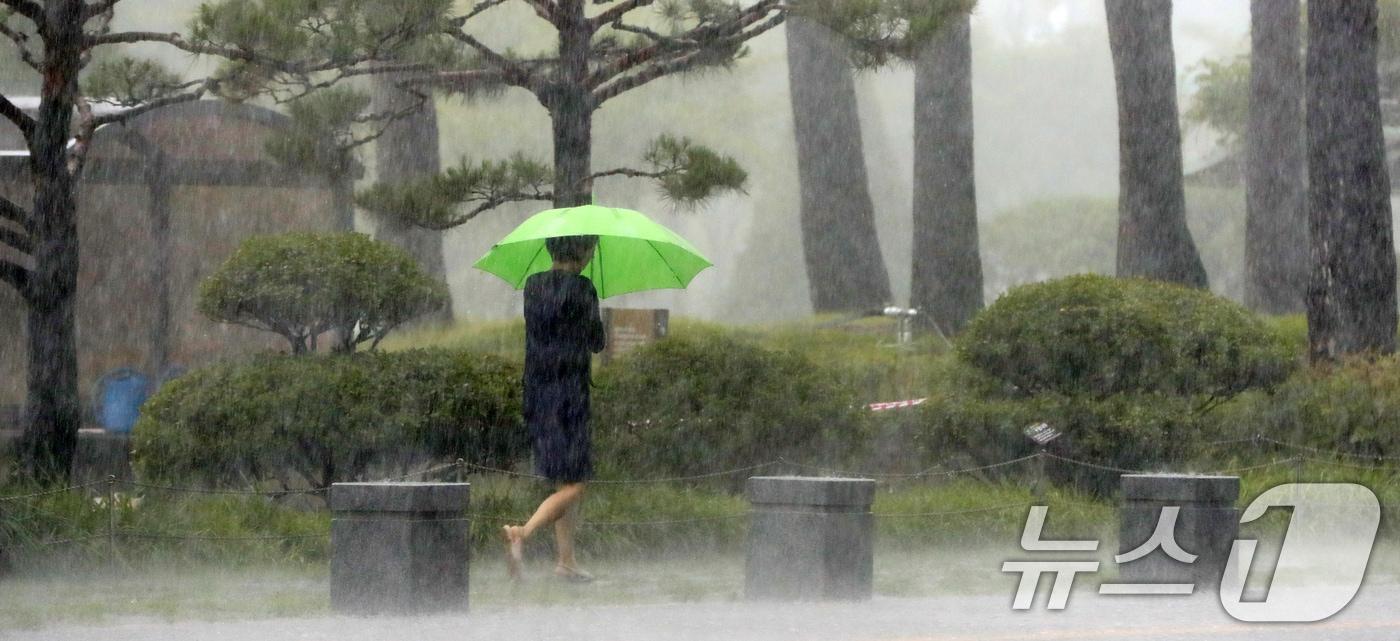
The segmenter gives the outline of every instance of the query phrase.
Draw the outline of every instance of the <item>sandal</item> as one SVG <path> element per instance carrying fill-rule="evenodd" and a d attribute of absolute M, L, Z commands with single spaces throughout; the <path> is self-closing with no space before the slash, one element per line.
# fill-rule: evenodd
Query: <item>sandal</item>
<path fill-rule="evenodd" d="M 561 580 L 571 583 L 590 583 L 596 579 L 592 574 L 577 568 L 571 568 L 564 566 L 556 566 L 554 572 L 555 576 Z"/>

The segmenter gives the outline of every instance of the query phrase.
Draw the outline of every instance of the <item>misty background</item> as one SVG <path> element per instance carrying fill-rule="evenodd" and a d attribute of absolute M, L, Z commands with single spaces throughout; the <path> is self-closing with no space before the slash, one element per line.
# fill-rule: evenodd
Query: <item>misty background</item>
<path fill-rule="evenodd" d="M 977 193 L 988 303 L 1012 284 L 1083 271 L 1112 272 L 1115 248 L 1118 151 L 1115 91 L 1103 5 L 1100 0 L 981 0 L 972 16 L 973 85 Z M 798 229 L 798 185 L 783 31 L 778 29 L 751 42 L 749 56 L 731 69 L 664 79 L 621 97 L 596 114 L 594 167 L 599 170 L 636 163 L 648 141 L 661 132 L 687 136 L 738 159 L 750 174 L 748 193 L 719 197 L 695 209 L 679 209 L 664 200 L 649 181 L 605 179 L 595 185 L 597 203 L 641 209 L 689 239 L 716 264 L 683 292 L 647 292 L 608 300 L 613 307 L 666 307 L 681 315 L 733 322 L 761 322 L 799 318 L 811 313 Z M 897 305 L 908 302 L 910 276 L 913 77 L 907 65 L 858 73 L 859 105 L 879 235 Z M 516 150 L 544 160 L 551 156 L 547 114 L 527 92 L 509 91 L 492 97 L 438 99 L 442 164 L 505 158 Z M 444 254 L 457 319 L 512 318 L 520 313 L 520 295 L 470 265 L 525 217 L 549 205 L 542 202 L 509 204 L 444 234 Z M 1202 60 L 1226 58 L 1248 51 L 1249 7 L 1247 0 L 1176 0 L 1173 31 L 1181 109 L 1189 107 L 1195 71 Z M 1239 300 L 1243 267 L 1243 190 L 1195 188 L 1187 181 L 1190 224 L 1216 292 Z M 155 30 L 181 30 L 199 3 L 195 0 L 130 0 L 117 20 Z M 1222 156 L 1215 133 L 1187 126 L 1182 140 L 1187 175 Z M 503 10 L 491 17 L 491 34 L 503 42 L 538 41 L 550 45 L 546 31 L 530 32 L 534 21 Z M 153 48 L 147 53 L 192 73 L 204 63 Z M 361 149 L 360 160 L 370 168 L 363 186 L 373 181 L 373 154 Z M 372 232 L 376 221 L 361 211 L 356 227 Z"/>

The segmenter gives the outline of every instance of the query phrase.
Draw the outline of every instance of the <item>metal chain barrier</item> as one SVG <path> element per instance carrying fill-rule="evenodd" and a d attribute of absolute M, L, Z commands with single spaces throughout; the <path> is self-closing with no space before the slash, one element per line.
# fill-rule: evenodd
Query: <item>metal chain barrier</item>
<path fill-rule="evenodd" d="M 754 465 L 708 473 L 686 476 L 639 479 L 600 479 L 588 481 L 590 485 L 610 485 L 653 484 L 695 481 L 734 475 L 758 470 L 789 462 L 783 459 L 779 459 Z M 470 463 L 464 463 L 467 467 L 480 472 L 504 475 L 514 477 L 541 480 L 545 477 L 530 473 L 522 473 Z"/>
<path fill-rule="evenodd" d="M 1039 452 L 991 464 L 948 470 L 941 470 L 936 467 L 913 473 L 876 473 L 847 471 L 819 466 L 800 463 L 784 459 L 778 459 L 783 463 L 796 467 L 851 477 L 882 479 L 897 479 L 920 478 L 943 476 L 953 476 L 991 470 L 1034 460 L 1041 457 L 1042 453 Z"/>
<path fill-rule="evenodd" d="M 20 495 L 0 497 L 0 503 L 11 502 L 60 494 L 95 486 L 100 485 L 107 481 L 96 481 L 49 490 Z"/>
<path fill-rule="evenodd" d="M 328 488 L 314 488 L 291 490 L 271 490 L 267 491 L 249 490 L 236 490 L 193 488 L 180 487 L 141 483 L 123 480 L 118 482 L 132 488 L 166 491 L 177 493 L 215 495 L 246 496 L 256 496 L 268 498 L 276 498 L 281 496 L 322 494 L 327 492 Z"/>
<path fill-rule="evenodd" d="M 1309 452 L 1316 454 L 1345 458 L 1375 461 L 1400 461 L 1400 456 L 1392 455 L 1372 455 L 1360 454 L 1338 450 L 1329 450 L 1275 439 L 1261 435 L 1255 435 L 1254 440 L 1260 443 L 1266 443 L 1286 448 Z"/>
<path fill-rule="evenodd" d="M 44 548 L 106 540 L 108 561 L 114 572 L 119 556 L 118 541 L 123 538 L 174 541 L 227 542 L 297 541 L 328 538 L 329 533 L 272 535 L 225 535 L 165 533 L 119 527 L 117 511 L 122 498 L 116 488 L 198 495 L 215 495 L 275 498 L 299 495 L 325 495 L 329 488 L 313 488 L 264 491 L 170 486 L 109 478 L 26 494 L 0 497 L 0 505 L 102 487 L 95 503 L 106 512 L 105 526 L 100 531 L 62 538 L 13 542 L 14 547 Z M 815 471 L 822 474 L 882 480 L 950 478 L 1048 459 L 1074 466 L 1122 474 L 1137 474 L 1154 472 L 1072 458 L 1042 450 L 1031 454 L 983 465 L 945 469 L 942 463 L 913 473 L 881 473 L 859 472 L 804 463 L 782 458 L 742 467 L 684 476 L 635 479 L 602 479 L 589 482 L 598 485 L 626 485 L 684 483 L 751 473 L 775 467 Z M 1307 463 L 1361 470 L 1400 473 L 1400 466 L 1376 465 L 1367 462 L 1400 461 L 1400 456 L 1365 455 L 1320 448 L 1259 436 L 1207 442 L 1206 446 L 1221 447 L 1244 444 L 1292 449 L 1306 454 L 1204 473 L 1235 474 L 1293 465 L 1300 469 Z M 377 481 L 396 482 L 412 478 L 427 478 L 454 470 L 459 483 L 467 473 L 489 474 L 528 479 L 541 479 L 538 475 L 480 465 L 461 460 L 440 464 Z M 740 520 L 749 517 L 749 511 L 685 518 L 627 521 L 581 521 L 580 528 L 616 528 L 672 526 Z M 1002 512 L 1042 503 L 1025 501 L 981 507 L 927 512 L 871 512 L 876 519 L 942 518 Z M 467 522 L 472 520 L 511 523 L 522 520 L 481 513 L 469 513 L 458 517 L 402 520 Z M 77 529 L 83 525 L 71 517 L 31 504 L 27 508 Z"/>

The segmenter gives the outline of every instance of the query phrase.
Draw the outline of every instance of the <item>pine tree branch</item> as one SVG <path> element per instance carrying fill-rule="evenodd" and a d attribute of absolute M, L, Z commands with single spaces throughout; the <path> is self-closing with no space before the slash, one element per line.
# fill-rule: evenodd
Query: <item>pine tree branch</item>
<path fill-rule="evenodd" d="M 31 0 L 0 0 L 0 6 L 5 6 L 12 9 L 17 13 L 27 18 L 37 26 L 44 24 L 44 9 L 40 4 Z"/>
<path fill-rule="evenodd" d="M 559 16 L 558 5 L 552 0 L 525 0 L 526 4 L 530 5 L 537 15 L 542 19 L 549 22 L 557 27 L 562 25 Z"/>
<path fill-rule="evenodd" d="M 661 77 L 693 68 L 707 58 L 706 54 L 740 44 L 780 25 L 785 19 L 785 6 L 778 0 L 763 0 L 741 12 L 729 21 L 716 25 L 704 25 L 648 45 L 631 49 L 591 74 L 587 81 L 591 89 L 603 88 L 595 94 L 601 102 Z M 615 81 L 618 77 L 645 65 L 651 65 L 634 75 Z"/>
<path fill-rule="evenodd" d="M 649 178 L 656 179 L 663 178 L 675 172 L 675 170 L 665 170 L 654 172 L 649 172 L 627 168 L 619 168 L 595 173 L 580 181 L 580 185 L 585 184 L 598 178 L 613 176 L 622 176 L 634 178 Z"/>
<path fill-rule="evenodd" d="M 101 0 L 97 2 L 90 3 L 84 6 L 82 17 L 83 22 L 112 10 L 121 0 Z"/>
<path fill-rule="evenodd" d="M 127 31 L 91 36 L 86 39 L 85 48 L 89 49 L 106 45 L 145 43 L 163 43 L 189 53 L 222 57 L 227 59 L 253 63 L 280 71 L 297 73 L 324 70 L 320 68 L 304 68 L 285 61 L 267 57 L 245 49 L 204 43 L 195 43 L 185 39 L 181 34 L 143 31 Z"/>
<path fill-rule="evenodd" d="M 2 116 L 15 125 L 21 132 L 26 141 L 32 139 L 37 125 L 36 121 L 22 110 L 11 102 L 7 96 L 0 94 L 0 116 Z"/>
<path fill-rule="evenodd" d="M 37 71 L 40 68 L 39 63 L 34 56 L 34 52 L 28 48 L 29 35 L 22 31 L 12 28 L 6 22 L 0 22 L 0 35 L 4 36 L 13 42 L 18 52 L 21 61 L 27 66 Z"/>
<path fill-rule="evenodd" d="M 484 70 L 448 71 L 411 77 L 403 80 L 399 84 L 404 87 L 421 86 L 428 86 L 455 92 L 470 93 L 478 90 L 505 83 L 505 74 L 499 70 Z"/>
<path fill-rule="evenodd" d="M 600 87 L 593 92 L 595 104 L 601 104 L 623 93 L 637 88 L 663 77 L 683 72 L 698 66 L 704 58 L 702 51 L 694 51 L 684 56 L 665 62 L 653 64 L 648 66 L 640 72 Z"/>
<path fill-rule="evenodd" d="M 350 58 L 338 58 L 312 62 L 286 60 L 267 56 L 244 48 L 189 41 L 180 34 L 143 31 L 129 31 L 104 34 L 88 35 L 83 46 L 88 49 L 106 45 L 145 43 L 165 44 L 188 53 L 221 57 L 230 60 L 250 63 L 266 69 L 287 74 L 302 75 L 335 70 L 347 72 L 353 70 L 359 65 L 375 60 L 375 54 L 369 51 Z"/>
<path fill-rule="evenodd" d="M 482 0 L 475 5 L 470 11 L 463 15 L 454 19 L 454 23 L 459 26 L 465 23 L 471 19 L 491 9 L 510 1 L 512 0 Z"/>
<path fill-rule="evenodd" d="M 8 284 L 21 294 L 27 300 L 29 296 L 29 287 L 31 279 L 31 271 L 19 264 L 0 258 L 0 281 Z"/>
<path fill-rule="evenodd" d="M 369 75 L 378 75 L 396 73 L 430 72 L 439 67 L 431 63 L 385 63 L 375 65 L 346 69 L 338 75 L 342 78 Z"/>
<path fill-rule="evenodd" d="M 83 22 L 87 21 L 113 10 L 122 0 L 100 0 L 83 7 Z"/>
<path fill-rule="evenodd" d="M 644 36 L 656 43 L 668 43 L 678 46 L 680 43 L 676 38 L 662 34 L 652 29 L 648 28 L 624 23 L 619 20 L 611 23 L 608 26 L 615 30 L 632 33 Z"/>
<path fill-rule="evenodd" d="M 32 234 L 34 231 L 34 223 L 32 218 L 29 213 L 9 199 L 4 197 L 0 197 L 0 220 L 8 221 L 17 225 L 26 232 Z"/>
<path fill-rule="evenodd" d="M 212 85 L 212 81 L 207 81 L 196 90 L 164 97 L 146 102 L 127 110 L 95 116 L 91 119 L 93 129 L 108 124 L 121 123 L 148 112 L 177 104 L 194 101 L 202 98 Z"/>
<path fill-rule="evenodd" d="M 473 48 L 485 59 L 487 63 L 500 70 L 502 81 L 509 85 L 525 88 L 537 93 L 543 89 L 543 84 L 535 73 L 529 67 L 494 50 L 464 31 L 454 28 L 446 32 L 452 37 Z"/>
<path fill-rule="evenodd" d="M 32 240 L 28 234 L 6 227 L 0 227 L 0 245 L 7 246 L 19 252 L 26 254 L 32 254 L 33 250 L 33 244 Z"/>
<path fill-rule="evenodd" d="M 590 74 L 586 82 L 590 89 L 595 89 L 607 81 L 627 72 L 640 65 L 653 60 L 666 52 L 680 50 L 688 44 L 673 38 L 667 41 L 659 41 L 649 45 L 631 49 L 608 64 L 602 66 Z"/>
<path fill-rule="evenodd" d="M 653 4 L 655 0 L 626 0 L 620 4 L 612 7 L 594 17 L 589 20 L 589 26 L 591 31 L 596 31 L 603 26 L 620 19 L 629 12 L 636 9 Z"/>
<path fill-rule="evenodd" d="M 703 66 L 710 60 L 708 55 L 720 43 L 715 43 L 679 56 L 645 65 L 639 72 L 612 81 L 595 89 L 593 93 L 595 104 L 601 104 L 623 93 L 637 88 L 660 78 L 679 73 Z M 779 13 L 754 27 L 728 39 L 724 44 L 738 44 L 776 27 L 784 21 L 786 15 Z"/>
<path fill-rule="evenodd" d="M 511 202 L 538 201 L 553 201 L 553 196 L 552 192 L 533 191 L 535 192 L 521 192 L 498 195 L 482 202 L 477 206 L 455 217 L 441 226 L 432 226 L 426 228 L 442 231 L 456 227 L 468 222 L 481 214 Z"/>

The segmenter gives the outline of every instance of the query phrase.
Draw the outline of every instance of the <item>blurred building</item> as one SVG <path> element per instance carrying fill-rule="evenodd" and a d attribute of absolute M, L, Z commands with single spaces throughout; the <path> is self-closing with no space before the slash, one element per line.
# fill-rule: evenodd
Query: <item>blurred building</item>
<path fill-rule="evenodd" d="M 198 285 L 249 236 L 297 230 L 331 230 L 334 224 L 330 192 L 323 179 L 283 168 L 265 154 L 265 142 L 290 126 L 287 117 L 259 106 L 204 100 L 151 111 L 126 124 L 101 127 L 94 136 L 79 195 L 80 268 L 77 307 L 77 339 L 80 385 L 85 407 L 90 407 L 95 383 L 104 372 L 129 366 L 158 381 L 166 373 L 199 366 L 226 355 L 279 347 L 280 338 L 256 330 L 212 322 L 195 310 Z M 0 429 L 24 402 L 27 362 L 26 312 L 19 295 L 7 286 L 0 286 Z M 17 128 L 0 121 L 0 193 L 27 209 L 32 204 L 27 151 Z M 38 102 L 17 100 L 22 109 Z"/>

